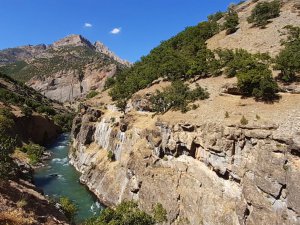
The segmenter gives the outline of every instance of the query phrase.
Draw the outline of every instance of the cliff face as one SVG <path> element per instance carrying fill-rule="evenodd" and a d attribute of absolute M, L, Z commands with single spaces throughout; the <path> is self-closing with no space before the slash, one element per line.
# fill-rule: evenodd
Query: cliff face
<path fill-rule="evenodd" d="M 149 212 L 155 203 L 160 202 L 168 213 L 168 224 L 298 224 L 300 211 L 299 180 L 300 169 L 299 164 L 300 141 L 295 129 L 286 131 L 283 125 L 267 122 L 255 121 L 243 126 L 238 123 L 228 124 L 202 121 L 194 122 L 163 121 L 163 118 L 153 118 L 145 113 L 128 114 L 125 118 L 111 108 L 104 113 L 96 109 L 84 108 L 74 121 L 73 128 L 73 150 L 70 154 L 72 164 L 82 173 L 81 179 L 98 197 L 102 202 L 110 206 L 115 205 L 126 199 L 137 200 L 141 208 Z M 108 151 L 114 152 L 115 161 L 111 161 L 107 158 Z"/>

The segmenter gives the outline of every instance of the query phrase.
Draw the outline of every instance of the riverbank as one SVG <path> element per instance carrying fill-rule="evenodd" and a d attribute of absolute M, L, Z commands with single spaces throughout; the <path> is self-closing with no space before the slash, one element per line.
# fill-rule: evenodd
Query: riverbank
<path fill-rule="evenodd" d="M 57 199 L 62 196 L 65 196 L 72 200 L 78 207 L 78 212 L 75 218 L 75 223 L 80 223 L 86 219 L 96 215 L 100 212 L 103 207 L 98 201 L 94 195 L 83 185 L 79 182 L 80 173 L 76 171 L 74 167 L 69 164 L 68 152 L 69 150 L 69 134 L 61 134 L 56 140 L 46 147 L 48 151 L 52 153 L 50 158 L 44 162 L 45 167 L 38 168 L 35 170 L 34 177 L 34 183 L 39 189 L 43 190 L 44 194 L 52 198 Z"/>

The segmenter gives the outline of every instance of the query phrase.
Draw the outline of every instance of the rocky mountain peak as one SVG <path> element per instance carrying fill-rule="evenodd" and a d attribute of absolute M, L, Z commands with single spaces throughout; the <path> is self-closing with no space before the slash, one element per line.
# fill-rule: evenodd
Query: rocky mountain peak
<path fill-rule="evenodd" d="M 55 47 L 71 46 L 86 46 L 91 48 L 95 48 L 94 47 L 89 40 L 80 35 L 72 34 L 53 43 L 52 46 Z"/>
<path fill-rule="evenodd" d="M 112 58 L 116 61 L 124 65 L 130 66 L 131 64 L 131 63 L 127 61 L 120 58 L 101 42 L 100 41 L 96 41 L 94 44 L 94 46 L 97 52 L 99 52 L 108 56 L 111 58 Z"/>

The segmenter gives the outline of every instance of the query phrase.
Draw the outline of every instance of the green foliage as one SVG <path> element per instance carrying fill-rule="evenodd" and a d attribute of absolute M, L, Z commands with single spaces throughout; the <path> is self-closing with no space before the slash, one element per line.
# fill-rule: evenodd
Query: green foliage
<path fill-rule="evenodd" d="M 188 104 L 197 100 L 201 100 L 205 99 L 209 97 L 209 94 L 203 89 L 199 86 L 197 86 L 194 90 L 190 90 L 188 86 L 181 81 L 177 80 L 179 81 L 176 81 L 172 82 L 172 85 L 166 88 L 161 92 L 162 91 L 156 91 L 156 94 L 152 96 L 150 100 L 153 106 L 153 110 L 158 113 L 164 113 L 171 109 L 176 110 L 180 110 L 184 112 L 188 111 Z"/>
<path fill-rule="evenodd" d="M 86 97 L 88 99 L 90 99 L 98 95 L 100 93 L 98 92 L 93 90 L 89 92 Z"/>
<path fill-rule="evenodd" d="M 33 165 L 38 164 L 36 163 L 40 162 L 42 156 L 44 151 L 45 151 L 45 148 L 37 144 L 30 143 L 30 144 L 22 146 L 21 151 L 27 154 L 30 160 L 30 163 Z"/>
<path fill-rule="evenodd" d="M 9 110 L 5 108 L 1 108 L 0 111 L 0 179 L 5 179 L 12 178 L 13 175 L 14 177 L 15 172 L 14 170 L 15 166 L 12 159 L 11 159 L 10 155 L 16 146 L 16 142 L 15 138 L 11 137 L 10 133 L 12 128 L 14 125 L 13 115 Z"/>
<path fill-rule="evenodd" d="M 225 18 L 224 29 L 226 29 L 226 34 L 228 35 L 236 32 L 238 28 L 237 27 L 239 24 L 239 18 L 237 13 L 233 8 L 229 8 L 227 14 L 226 13 Z"/>
<path fill-rule="evenodd" d="M 208 21 L 216 22 L 217 21 L 221 19 L 222 17 L 223 19 L 224 13 L 220 11 L 219 11 L 215 13 L 210 15 L 207 17 Z"/>
<path fill-rule="evenodd" d="M 139 209 L 137 203 L 130 201 L 126 202 L 122 202 L 121 204 L 117 206 L 115 210 L 108 208 L 104 209 L 101 213 L 99 217 L 91 219 L 85 222 L 84 225 L 153 225 L 155 224 L 155 220 L 149 215 Z"/>
<path fill-rule="evenodd" d="M 240 121 L 241 124 L 243 125 L 247 125 L 248 124 L 248 120 L 244 117 L 246 116 L 242 116 L 241 120 Z"/>
<path fill-rule="evenodd" d="M 275 0 L 270 2 L 263 1 L 265 2 L 259 2 L 252 11 L 251 15 L 248 19 L 248 22 L 254 24 L 254 26 L 262 27 L 262 28 L 266 26 L 269 22 L 269 20 L 278 17 L 280 14 L 280 9 L 281 5 L 280 0 Z"/>
<path fill-rule="evenodd" d="M 161 223 L 167 221 L 167 213 L 166 209 L 163 208 L 162 204 L 158 203 L 154 206 L 153 211 L 153 216 L 154 218 L 157 223 Z"/>
<path fill-rule="evenodd" d="M 50 106 L 42 105 L 40 106 L 36 109 L 38 113 L 46 113 L 48 115 L 55 115 L 56 113 L 56 111 Z"/>
<path fill-rule="evenodd" d="M 115 159 L 115 154 L 111 151 L 109 151 L 107 156 L 110 161 L 114 161 Z"/>
<path fill-rule="evenodd" d="M 114 77 L 111 77 L 107 78 L 107 79 L 105 83 L 104 88 L 105 90 L 108 89 L 113 86 L 116 82 L 115 78 Z M 118 75 L 117 73 L 116 76 Z"/>
<path fill-rule="evenodd" d="M 250 69 L 249 70 L 240 72 L 237 76 L 238 80 L 238 86 L 242 92 L 244 96 L 253 96 L 257 99 L 259 99 L 267 101 L 271 100 L 275 98 L 278 91 L 278 86 L 276 82 L 274 80 L 272 76 L 272 72 L 265 66 L 263 65 L 258 67 Z"/>
<path fill-rule="evenodd" d="M 23 106 L 25 107 L 21 107 L 21 110 L 24 115 L 24 116 L 29 117 L 31 116 L 33 112 L 32 109 L 27 106 Z"/>
<path fill-rule="evenodd" d="M 203 75 L 207 73 L 211 73 L 210 65 L 214 63 L 214 57 L 211 51 L 207 49 L 205 41 L 211 37 L 219 31 L 219 27 L 216 21 L 210 21 L 208 22 L 203 22 L 193 27 L 189 27 L 180 33 L 168 40 L 163 42 L 157 47 L 152 50 L 149 55 L 142 57 L 140 61 L 136 63 L 130 68 L 119 74 L 116 78 L 115 83 L 110 91 L 113 100 L 119 100 L 126 101 L 136 92 L 141 89 L 145 88 L 153 82 L 156 79 L 160 77 L 165 77 L 171 81 L 181 79 L 188 79 L 198 75 Z"/>
<path fill-rule="evenodd" d="M 78 210 L 77 206 L 68 198 L 66 197 L 62 197 L 59 199 L 59 203 L 61 207 L 61 208 L 66 216 L 70 221 L 73 221 L 76 214 Z"/>
<path fill-rule="evenodd" d="M 53 119 L 55 123 L 56 124 L 61 127 L 64 132 L 68 132 L 70 131 L 72 127 L 72 123 L 75 115 L 73 114 L 75 113 L 63 113 L 61 114 L 56 114 L 53 118 Z"/>
<path fill-rule="evenodd" d="M 239 72 L 246 71 L 250 69 L 254 68 L 260 65 L 268 65 L 270 62 L 270 56 L 264 53 L 265 54 L 252 54 L 243 49 L 240 49 L 232 50 L 227 49 L 223 50 L 219 49 L 215 51 L 219 58 L 219 63 L 221 68 L 225 68 L 224 72 L 227 77 L 232 77 L 236 76 Z"/>
<path fill-rule="evenodd" d="M 287 32 L 287 40 L 283 42 L 283 43 L 285 47 L 279 54 L 276 58 L 275 60 L 275 64 L 274 69 L 280 70 L 281 72 L 280 76 L 279 77 L 282 81 L 287 82 L 292 82 L 296 80 L 297 76 L 300 72 L 300 27 L 286 26 Z"/>

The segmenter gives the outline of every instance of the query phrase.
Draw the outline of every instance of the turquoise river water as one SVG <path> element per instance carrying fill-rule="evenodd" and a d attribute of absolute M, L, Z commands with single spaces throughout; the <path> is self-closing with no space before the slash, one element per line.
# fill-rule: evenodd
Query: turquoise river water
<path fill-rule="evenodd" d="M 35 171 L 34 182 L 36 186 L 44 191 L 44 194 L 53 198 L 58 198 L 61 196 L 65 196 L 71 199 L 77 206 L 79 210 L 75 218 L 75 222 L 78 224 L 86 219 L 94 216 L 100 212 L 102 208 L 101 204 L 97 200 L 92 194 L 92 193 L 88 191 L 86 187 L 79 183 L 79 179 L 80 175 L 73 166 L 69 164 L 68 152 L 69 150 L 69 134 L 62 134 L 51 144 L 47 146 L 47 151 L 50 151 L 52 154 L 51 158 L 45 162 L 45 167 L 40 168 Z"/>

